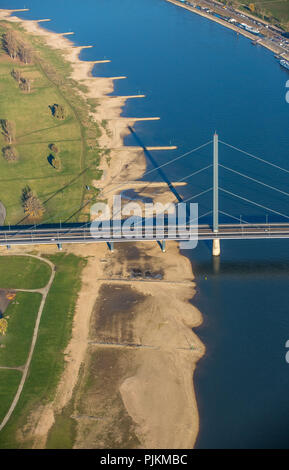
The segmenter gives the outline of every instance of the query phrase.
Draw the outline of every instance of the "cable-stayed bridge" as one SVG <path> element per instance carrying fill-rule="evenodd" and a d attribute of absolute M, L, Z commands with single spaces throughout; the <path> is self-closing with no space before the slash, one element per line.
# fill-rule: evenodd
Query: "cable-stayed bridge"
<path fill-rule="evenodd" d="M 219 162 L 219 144 L 239 152 L 243 155 L 287 177 L 289 170 L 274 163 L 220 140 L 215 132 L 212 140 L 170 160 L 158 166 L 148 153 L 148 149 L 139 142 L 146 154 L 150 157 L 154 167 L 146 171 L 143 177 L 155 172 L 165 181 L 179 203 L 199 202 L 200 197 L 206 194 L 211 195 L 211 210 L 199 216 L 197 220 L 187 220 L 185 224 L 173 226 L 164 220 L 163 225 L 155 225 L 152 221 L 148 236 L 144 219 L 140 219 L 138 223 L 138 230 L 132 232 L 131 236 L 120 232 L 114 233 L 112 229 L 113 221 L 107 223 L 100 237 L 95 236 L 90 223 L 61 224 L 57 225 L 45 223 L 31 226 L 0 227 L 0 244 L 9 247 L 16 245 L 57 244 L 60 249 L 64 243 L 93 243 L 106 242 L 112 250 L 114 242 L 158 241 L 165 252 L 165 240 L 187 241 L 191 239 L 193 226 L 193 236 L 201 240 L 213 240 L 213 255 L 220 255 L 220 240 L 261 239 L 276 239 L 289 238 L 289 214 L 248 198 L 229 189 L 219 185 L 219 168 L 231 174 L 237 175 L 251 183 L 267 189 L 283 197 L 289 197 L 289 193 L 282 189 L 247 174 L 245 170 L 239 171 Z M 199 150 L 213 144 L 212 162 L 205 166 L 178 180 L 179 183 L 186 181 L 210 169 L 214 170 L 212 185 L 198 193 L 186 199 L 182 199 L 166 176 L 165 169 L 169 166 Z M 260 223 L 247 220 L 246 216 L 237 217 L 219 208 L 219 197 L 221 193 L 237 201 L 251 205 L 266 212 L 266 222 Z M 269 213 L 279 217 L 280 222 L 269 222 Z M 220 214 L 226 217 L 231 222 L 225 223 L 219 223 Z M 200 223 L 205 218 L 211 217 L 211 223 Z M 144 183 L 149 186 L 150 182 Z"/>

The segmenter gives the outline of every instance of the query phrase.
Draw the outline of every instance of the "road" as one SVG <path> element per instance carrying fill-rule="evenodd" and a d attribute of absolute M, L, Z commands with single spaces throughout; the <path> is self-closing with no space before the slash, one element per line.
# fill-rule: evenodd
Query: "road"
<path fill-rule="evenodd" d="M 67 243 L 79 243 L 84 244 L 88 243 L 111 242 L 157 241 L 168 240 L 184 241 L 196 237 L 200 240 L 227 239 L 252 239 L 289 238 L 289 223 L 279 224 L 242 224 L 223 224 L 219 225 L 219 231 L 215 234 L 209 225 L 200 225 L 195 228 L 195 232 L 190 235 L 188 227 L 178 226 L 173 233 L 172 226 L 154 227 L 138 227 L 138 233 L 133 235 L 121 233 L 112 235 L 112 231 L 108 228 L 99 233 L 92 233 L 89 224 L 84 226 L 79 225 L 57 228 L 53 227 L 39 228 L 35 229 L 31 228 L 20 230 L 0 230 L 0 245 L 4 246 L 23 245 L 50 244 L 59 245 Z"/>

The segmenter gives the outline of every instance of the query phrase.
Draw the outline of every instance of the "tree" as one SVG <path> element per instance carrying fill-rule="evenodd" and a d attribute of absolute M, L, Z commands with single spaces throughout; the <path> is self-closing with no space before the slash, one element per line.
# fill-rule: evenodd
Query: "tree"
<path fill-rule="evenodd" d="M 11 73 L 11 76 L 19 83 L 20 83 L 21 77 L 21 72 L 19 70 L 13 69 Z"/>
<path fill-rule="evenodd" d="M 32 52 L 30 48 L 27 44 L 21 43 L 20 42 L 18 49 L 18 53 L 20 60 L 26 64 L 28 64 L 32 62 Z"/>
<path fill-rule="evenodd" d="M 1 318 L 0 321 L 0 334 L 4 336 L 5 336 L 7 331 L 8 325 L 8 323 L 6 319 L 5 318 Z"/>
<path fill-rule="evenodd" d="M 58 154 L 59 150 L 57 146 L 53 143 L 52 142 L 49 146 L 49 148 L 51 151 L 52 152 L 56 154 Z"/>
<path fill-rule="evenodd" d="M 12 77 L 18 82 L 20 89 L 21 89 L 30 93 L 31 90 L 32 80 L 21 75 L 21 73 L 19 70 L 13 69 L 11 73 Z"/>
<path fill-rule="evenodd" d="M 17 38 L 14 32 L 12 31 L 8 31 L 5 35 L 4 33 L 3 39 L 4 47 L 11 58 L 16 59 L 18 52 L 18 43 Z"/>
<path fill-rule="evenodd" d="M 16 59 L 18 56 L 20 60 L 26 64 L 31 63 L 33 58 L 33 54 L 30 46 L 23 42 L 19 42 L 16 34 L 12 31 L 8 31 L 3 37 L 3 44 L 4 48 L 7 52 L 11 58 Z"/>
<path fill-rule="evenodd" d="M 57 119 L 64 120 L 65 118 L 65 109 L 63 105 L 55 104 L 54 104 L 52 108 L 52 110 L 53 116 L 57 118 Z"/>
<path fill-rule="evenodd" d="M 33 192 L 29 186 L 28 186 L 23 189 L 22 196 L 22 202 L 24 211 L 27 216 L 32 219 L 40 219 L 42 216 L 44 212 L 44 208 L 41 202 Z"/>
<path fill-rule="evenodd" d="M 56 170 L 60 170 L 61 168 L 61 161 L 59 157 L 57 156 L 53 158 L 53 166 Z"/>
<path fill-rule="evenodd" d="M 249 6 L 249 8 L 251 12 L 255 12 L 255 4 L 254 3 L 250 3 Z"/>
<path fill-rule="evenodd" d="M 32 92 L 31 91 L 32 80 L 30 79 L 26 79 L 26 85 L 28 93 Z"/>
<path fill-rule="evenodd" d="M 3 157 L 9 162 L 14 162 L 18 160 L 18 156 L 17 152 L 15 148 L 11 146 L 7 146 L 2 149 Z"/>
<path fill-rule="evenodd" d="M 5 138 L 8 142 L 10 144 L 15 140 L 16 132 L 16 126 L 14 122 L 4 119 L 2 119 L 1 122 L 2 132 Z"/>
<path fill-rule="evenodd" d="M 31 90 L 31 87 L 32 81 L 29 79 L 22 77 L 21 76 L 20 87 L 21 89 L 28 92 L 29 94 Z"/>

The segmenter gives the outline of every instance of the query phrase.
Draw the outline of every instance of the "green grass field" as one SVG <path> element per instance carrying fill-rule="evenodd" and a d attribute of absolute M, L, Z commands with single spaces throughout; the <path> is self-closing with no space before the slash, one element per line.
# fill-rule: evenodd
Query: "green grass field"
<path fill-rule="evenodd" d="M 0 256 L 0 288 L 5 289 L 39 289 L 45 287 L 49 280 L 51 275 L 51 269 L 49 265 L 41 261 L 36 258 L 24 256 Z"/>
<path fill-rule="evenodd" d="M 0 422 L 2 421 L 8 410 L 10 406 L 14 396 L 17 390 L 19 383 L 21 379 L 21 372 L 16 370 L 6 370 L 2 369 L 0 372 Z"/>
<path fill-rule="evenodd" d="M 284 30 L 289 31 L 289 0 L 242 0 L 219 0 L 225 4 L 232 4 L 233 8 L 238 8 L 245 11 L 247 13 L 249 13 L 284 29 Z M 249 7 L 251 4 L 251 8 Z"/>
<path fill-rule="evenodd" d="M 73 411 L 72 406 L 68 405 L 62 412 L 61 414 L 55 416 L 55 422 L 52 428 L 49 433 L 46 445 L 46 449 L 72 449 L 75 441 L 76 433 L 76 421 L 71 418 Z"/>
<path fill-rule="evenodd" d="M 10 448 L 29 447 L 29 442 L 22 443 L 17 440 L 17 431 L 25 424 L 30 412 L 53 399 L 57 384 L 64 367 L 64 351 L 71 335 L 72 322 L 75 304 L 80 286 L 80 276 L 86 261 L 71 254 L 60 253 L 48 258 L 56 265 L 56 274 L 47 299 L 43 312 L 37 341 L 28 376 L 21 396 L 17 406 L 10 420 L 0 434 L 0 448 Z M 11 374 L 11 381 L 9 375 L 2 390 L 0 386 L 0 395 L 5 395 L 6 409 L 10 402 L 5 394 L 5 390 L 11 395 L 10 389 L 15 389 L 15 375 Z M 21 332 L 15 330 L 14 342 L 17 336 L 20 341 Z M 10 327 L 8 323 L 8 333 Z"/>
<path fill-rule="evenodd" d="M 7 162 L 2 155 L 1 149 L 7 144 L 1 132 L 0 137 L 0 180 L 1 184 L 0 199 L 7 209 L 6 224 L 28 223 L 24 216 L 21 198 L 24 187 L 28 185 L 37 195 L 44 206 L 45 211 L 41 222 L 53 223 L 51 222 L 87 220 L 88 210 L 81 209 L 91 198 L 95 198 L 97 192 L 93 190 L 89 193 L 86 189 L 86 185 L 91 183 L 92 178 L 96 179 L 100 176 L 98 168 L 100 152 L 97 146 L 97 138 L 100 134 L 99 128 L 88 119 L 89 104 L 77 94 L 77 84 L 67 78 L 70 68 L 69 64 L 65 63 L 60 53 L 44 46 L 40 39 L 31 37 L 22 32 L 26 42 L 30 42 L 36 52 L 32 65 L 24 65 L 19 61 L 10 59 L 4 48 L 0 49 L 0 119 L 8 119 L 16 124 L 16 136 L 15 145 L 19 157 L 17 162 Z M 33 80 L 31 93 L 23 92 L 11 74 L 13 68 L 19 70 L 24 77 Z M 60 169 L 53 168 L 48 159 L 51 153 L 49 146 L 52 142 L 59 148 Z M 62 121 L 54 117 L 50 108 L 54 103 L 64 105 L 67 117 Z M 0 22 L 0 44 L 6 27 L 5 22 Z M 14 25 L 18 32 L 20 28 Z"/>
<path fill-rule="evenodd" d="M 8 327 L 6 336 L 0 338 L 1 349 L 0 350 L 0 366 L 11 367 L 16 367 L 23 366 L 26 362 L 31 343 L 37 315 L 41 299 L 41 294 L 36 293 L 18 292 L 14 301 L 10 303 L 5 313 L 5 317 L 8 322 Z M 0 392 L 2 385 L 0 381 Z"/>
<path fill-rule="evenodd" d="M 255 14 L 257 13 L 260 17 L 277 25 L 282 25 L 284 29 L 288 29 L 289 25 L 289 0 L 273 0 L 269 1 L 267 0 L 252 2 L 249 0 L 244 1 L 239 4 L 249 6 L 250 4 L 254 4 Z"/>

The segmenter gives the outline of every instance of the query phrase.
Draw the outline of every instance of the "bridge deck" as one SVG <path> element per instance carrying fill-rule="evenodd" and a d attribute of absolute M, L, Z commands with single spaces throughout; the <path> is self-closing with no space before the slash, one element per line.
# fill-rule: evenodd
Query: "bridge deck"
<path fill-rule="evenodd" d="M 145 232 L 144 227 L 140 229 L 138 236 L 134 236 L 130 237 L 122 235 L 117 235 L 113 236 L 108 230 L 103 232 L 102 238 L 96 238 L 92 236 L 89 226 L 62 227 L 57 228 L 53 227 L 17 229 L 14 228 L 10 230 L 6 228 L 0 229 L 0 245 L 23 245 L 46 244 L 83 243 L 116 242 L 157 241 L 168 240 L 185 241 L 196 236 L 199 240 L 228 239 L 275 239 L 289 238 L 289 223 L 283 224 L 220 224 L 218 233 L 214 233 L 212 229 L 209 225 L 199 225 L 196 229 L 196 233 L 190 237 L 188 227 L 178 227 L 175 234 L 171 233 L 172 227 L 165 226 L 152 229 L 150 236 L 145 236 Z M 160 232 L 163 227 L 163 233 Z"/>

